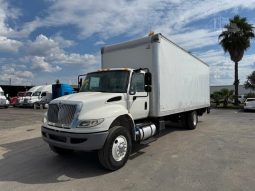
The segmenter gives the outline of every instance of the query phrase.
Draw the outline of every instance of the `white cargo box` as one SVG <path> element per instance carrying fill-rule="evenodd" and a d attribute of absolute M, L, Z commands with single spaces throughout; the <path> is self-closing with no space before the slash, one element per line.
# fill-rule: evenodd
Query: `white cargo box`
<path fill-rule="evenodd" d="M 157 34 L 150 37 L 146 37 L 139 39 L 105 47 L 101 49 L 102 57 L 102 69 L 111 68 L 131 68 L 135 69 L 142 68 L 148 68 L 152 74 L 152 91 L 150 94 L 150 110 L 149 115 L 152 117 L 158 117 L 201 108 L 209 107 L 210 103 L 209 94 L 209 66 L 160 34 Z"/>

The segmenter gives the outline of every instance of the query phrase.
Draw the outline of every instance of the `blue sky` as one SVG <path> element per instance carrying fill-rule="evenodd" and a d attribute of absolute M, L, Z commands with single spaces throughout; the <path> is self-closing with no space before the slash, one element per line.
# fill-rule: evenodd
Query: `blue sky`
<path fill-rule="evenodd" d="M 184 0 L 107 0 L 103 1 L 95 0 L 18 0 L 0 0 L 0 84 L 8 84 L 11 78 L 12 84 L 23 85 L 52 84 L 57 79 L 67 83 L 76 84 L 77 75 L 95 70 L 100 67 L 100 48 L 105 45 L 138 38 L 145 36 L 151 31 L 162 34 L 192 53 L 210 65 L 210 85 L 229 85 L 234 83 L 234 65 L 230 60 L 229 55 L 224 53 L 222 49 L 218 44 L 218 36 L 222 31 L 229 18 L 237 14 L 247 18 L 248 22 L 255 24 L 255 0 L 192 0 L 188 1 Z M 253 40 L 250 49 L 248 49 L 239 65 L 239 73 L 241 84 L 245 81 L 247 75 L 255 70 L 255 44 Z"/>

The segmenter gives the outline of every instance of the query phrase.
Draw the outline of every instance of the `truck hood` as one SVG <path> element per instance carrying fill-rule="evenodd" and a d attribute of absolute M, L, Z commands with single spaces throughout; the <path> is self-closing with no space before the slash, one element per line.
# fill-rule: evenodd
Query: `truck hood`
<path fill-rule="evenodd" d="M 123 93 L 112 93 L 90 92 L 79 92 L 81 93 L 72 94 L 61 97 L 54 100 L 50 103 L 58 102 L 61 101 L 61 103 L 70 102 L 78 102 L 82 103 L 82 109 L 80 112 L 80 117 L 94 119 L 108 117 L 113 116 L 115 111 L 116 112 L 120 110 L 125 113 L 127 112 L 126 107 L 126 102 L 124 98 L 125 94 Z"/>
<path fill-rule="evenodd" d="M 101 101 L 105 102 L 110 99 L 116 97 L 121 96 L 122 98 L 123 94 L 121 93 L 111 93 L 93 92 L 82 92 L 78 93 L 72 94 L 64 96 L 63 96 L 54 100 L 58 101 L 56 100 L 62 101 L 66 100 L 71 101 L 76 101 L 83 102 L 83 104 L 85 104 L 89 102 L 99 102 Z"/>

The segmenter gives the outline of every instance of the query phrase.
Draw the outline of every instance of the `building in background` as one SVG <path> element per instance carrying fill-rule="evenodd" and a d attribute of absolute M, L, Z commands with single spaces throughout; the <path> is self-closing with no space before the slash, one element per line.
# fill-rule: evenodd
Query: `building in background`
<path fill-rule="evenodd" d="M 222 85 L 220 86 L 210 86 L 210 94 L 214 93 L 215 91 L 219 91 L 224 88 L 226 88 L 230 90 L 234 90 L 234 85 Z M 241 95 L 245 95 L 249 93 L 255 93 L 255 91 L 254 91 L 250 89 L 246 89 L 245 90 L 244 85 L 239 85 L 238 94 Z"/>

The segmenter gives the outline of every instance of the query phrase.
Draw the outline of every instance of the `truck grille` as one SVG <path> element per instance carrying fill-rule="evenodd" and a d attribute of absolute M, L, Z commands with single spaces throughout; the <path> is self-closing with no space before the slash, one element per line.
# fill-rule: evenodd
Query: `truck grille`
<path fill-rule="evenodd" d="M 27 102 L 28 104 L 28 99 L 26 97 L 24 100 L 25 105 Z"/>
<path fill-rule="evenodd" d="M 70 126 L 74 117 L 76 111 L 77 105 L 71 104 L 49 104 L 48 115 L 47 113 L 48 121 L 52 123 L 53 123 L 58 126 L 60 125 L 64 125 L 64 127 L 69 126 Z"/>

